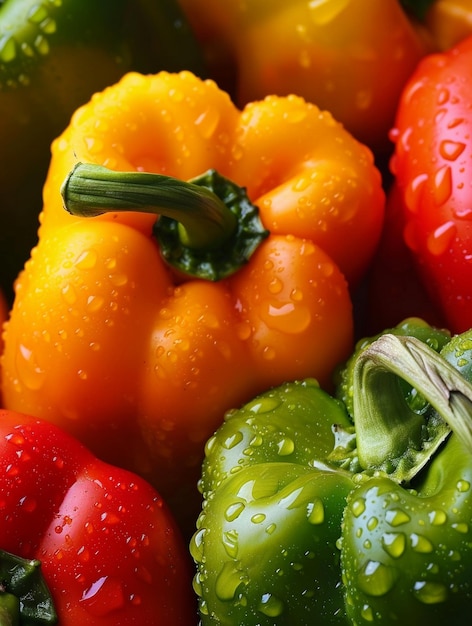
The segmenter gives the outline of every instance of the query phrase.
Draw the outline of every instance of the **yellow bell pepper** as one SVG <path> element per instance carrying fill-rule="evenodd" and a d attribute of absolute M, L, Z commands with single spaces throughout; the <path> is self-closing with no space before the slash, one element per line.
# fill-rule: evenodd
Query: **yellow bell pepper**
<path fill-rule="evenodd" d="M 205 442 L 227 410 L 272 385 L 310 375 L 329 387 L 334 367 L 352 350 L 353 320 L 350 290 L 359 282 L 369 263 L 381 231 L 385 201 L 380 175 L 373 163 L 372 154 L 327 113 L 297 97 L 271 97 L 239 110 L 216 84 L 185 73 L 152 75 L 128 74 L 119 83 L 96 95 L 75 113 L 69 126 L 52 146 L 52 159 L 45 187 L 39 241 L 17 281 L 14 304 L 4 333 L 3 388 L 5 406 L 54 421 L 86 443 L 97 455 L 144 475 L 168 500 L 181 485 L 197 482 Z M 162 197 L 156 198 L 156 212 L 118 208 L 119 198 L 135 180 L 159 180 L 162 175 L 170 176 L 170 187 L 189 189 L 188 181 L 213 168 L 245 190 L 257 207 L 264 229 L 270 232 L 239 270 L 218 280 L 189 277 L 170 269 L 153 235 L 158 213 L 165 213 Z M 105 187 L 118 178 L 121 191 L 104 200 L 106 213 L 98 216 L 86 196 L 82 203 L 95 217 L 72 216 L 64 208 L 61 193 L 66 180 L 69 192 L 80 171 L 78 161 L 90 172 L 103 176 Z M 191 230 L 205 238 L 208 223 L 201 229 L 197 219 Z M 97 195 L 98 181 L 93 180 L 83 193 Z M 151 205 L 154 184 L 143 192 Z"/>

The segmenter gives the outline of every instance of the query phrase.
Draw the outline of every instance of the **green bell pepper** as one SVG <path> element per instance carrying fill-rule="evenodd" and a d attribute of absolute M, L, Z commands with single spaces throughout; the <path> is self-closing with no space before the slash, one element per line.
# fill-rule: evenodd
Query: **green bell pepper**
<path fill-rule="evenodd" d="M 204 501 L 190 549 L 197 567 L 194 582 L 202 624 L 277 626 L 399 624 L 426 623 L 433 626 L 447 619 L 450 626 L 464 626 L 472 600 L 472 385 L 439 353 L 449 345 L 441 341 L 430 348 L 425 325 L 422 339 L 396 332 L 381 334 L 358 351 L 352 370 L 352 416 L 340 399 L 325 393 L 313 379 L 288 383 L 266 392 L 238 410 L 232 410 L 207 444 L 200 486 Z M 416 389 L 423 402 L 414 402 L 408 389 Z"/>
<path fill-rule="evenodd" d="M 177 3 L 170 0 L 0 0 L 0 284 L 10 298 L 12 294 L 12 283 L 37 241 L 38 216 L 42 206 L 41 193 L 50 159 L 50 144 L 67 125 L 73 112 L 96 92 L 115 82 L 127 71 L 153 72 L 164 69 L 170 71 L 188 69 L 199 75 L 205 74 L 199 49 Z"/>

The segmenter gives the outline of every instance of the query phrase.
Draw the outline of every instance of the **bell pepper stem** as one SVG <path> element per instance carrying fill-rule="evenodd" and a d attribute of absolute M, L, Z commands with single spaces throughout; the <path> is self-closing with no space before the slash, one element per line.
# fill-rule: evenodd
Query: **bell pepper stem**
<path fill-rule="evenodd" d="M 236 218 L 217 195 L 207 188 L 171 177 L 159 174 L 144 172 L 118 172 L 95 164 L 77 163 L 64 182 L 61 191 L 66 210 L 75 216 L 92 217 L 108 212 L 125 211 L 139 211 L 168 217 L 179 221 L 181 241 L 184 245 L 195 248 L 211 248 L 224 244 L 232 235 L 236 227 Z"/>
<path fill-rule="evenodd" d="M 384 334 L 360 353 L 354 368 L 354 416 L 357 438 L 357 448 L 360 465 L 365 469 L 385 469 L 400 482 L 410 480 L 425 465 L 452 430 L 463 442 L 472 453 L 472 385 L 446 360 L 423 342 L 413 337 Z M 424 413 L 417 413 L 409 408 L 399 383 L 400 379 L 406 382 L 419 392 L 433 409 Z"/>
<path fill-rule="evenodd" d="M 96 164 L 77 163 L 63 183 L 61 190 L 64 207 L 70 214 L 82 217 L 95 217 L 108 212 L 133 211 L 155 214 L 157 219 L 154 229 L 163 257 L 180 272 L 209 280 L 218 280 L 233 273 L 246 263 L 268 233 L 260 221 L 258 208 L 250 202 L 244 189 L 211 170 L 190 181 L 183 181 L 176 178 L 148 172 L 117 172 Z"/>

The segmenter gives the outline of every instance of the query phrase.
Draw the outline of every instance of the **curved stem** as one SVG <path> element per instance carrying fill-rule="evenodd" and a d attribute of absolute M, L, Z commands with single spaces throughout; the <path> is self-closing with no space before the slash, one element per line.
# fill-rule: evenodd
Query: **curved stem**
<path fill-rule="evenodd" d="M 202 186 L 159 174 L 143 172 L 119 172 L 94 164 L 77 163 L 64 182 L 61 189 L 64 206 L 69 213 L 83 217 L 93 217 L 107 212 L 138 211 L 167 217 L 178 221 L 181 225 L 180 232 L 181 242 L 188 247 L 199 249 L 210 249 L 223 245 L 232 235 L 236 228 L 236 218 L 220 198 L 210 190 Z"/>
<path fill-rule="evenodd" d="M 154 227 L 154 234 L 159 243 L 162 257 L 181 273 L 208 280 L 218 280 L 234 273 L 248 261 L 259 245 L 269 234 L 260 220 L 258 207 L 252 204 L 244 189 L 211 169 L 189 182 L 158 174 L 139 172 L 117 172 L 95 164 L 78 163 L 68 175 L 61 188 L 64 206 L 72 214 L 84 217 L 93 217 L 107 212 L 126 211 L 146 212 L 155 214 L 158 218 Z"/>
<path fill-rule="evenodd" d="M 357 449 L 361 466 L 366 469 L 385 466 L 385 462 L 392 464 L 391 472 L 399 480 L 409 480 L 424 466 L 452 430 L 472 452 L 472 386 L 451 364 L 424 343 L 412 337 L 385 334 L 361 352 L 354 368 L 354 417 L 357 436 Z M 417 414 L 409 408 L 398 383 L 401 378 L 416 389 L 435 410 L 423 415 Z"/>

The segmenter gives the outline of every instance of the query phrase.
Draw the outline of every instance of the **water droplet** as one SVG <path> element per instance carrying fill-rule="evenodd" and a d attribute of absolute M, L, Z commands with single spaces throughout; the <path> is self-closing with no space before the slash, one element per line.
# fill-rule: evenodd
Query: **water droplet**
<path fill-rule="evenodd" d="M 419 581 L 415 583 L 413 590 L 415 595 L 418 600 L 425 604 L 435 604 L 445 602 L 447 599 L 448 594 L 446 586 L 440 583 L 434 582 Z"/>
<path fill-rule="evenodd" d="M 410 522 L 410 516 L 404 511 L 400 509 L 393 509 L 386 512 L 386 520 L 391 526 L 396 527 L 404 524 Z"/>
<path fill-rule="evenodd" d="M 455 223 L 451 221 L 446 223 L 439 227 L 428 237 L 427 244 L 428 251 L 434 256 L 438 256 L 446 252 L 450 247 L 455 237 L 457 228 Z"/>
<path fill-rule="evenodd" d="M 222 443 L 222 446 L 226 449 L 230 450 L 231 449 L 240 443 L 243 439 L 243 434 L 239 431 L 232 433 L 230 436 L 226 437 Z"/>
<path fill-rule="evenodd" d="M 80 600 L 81 605 L 92 615 L 98 617 L 103 617 L 115 611 L 124 607 L 125 601 L 123 591 L 123 584 L 121 580 L 110 577 L 104 576 L 99 578 L 90 585 L 84 591 Z"/>
<path fill-rule="evenodd" d="M 275 295 L 281 292 L 283 288 L 283 283 L 279 278 L 275 277 L 269 282 L 268 288 L 270 293 L 274 295 Z"/>
<path fill-rule="evenodd" d="M 218 598 L 223 601 L 229 601 L 234 599 L 237 590 L 243 581 L 241 572 L 233 562 L 226 562 L 218 576 L 215 583 L 215 591 Z"/>
<path fill-rule="evenodd" d="M 241 341 L 245 341 L 249 339 L 252 333 L 251 327 L 249 323 L 245 322 L 241 322 L 240 324 L 237 324 L 236 328 L 236 332 L 238 337 Z"/>
<path fill-rule="evenodd" d="M 447 520 L 447 514 L 442 510 L 434 510 L 429 513 L 429 518 L 430 522 L 433 526 L 437 526 L 445 524 Z"/>
<path fill-rule="evenodd" d="M 464 122 L 464 118 L 453 118 L 448 122 L 447 127 L 448 129 L 452 129 L 455 128 Z"/>
<path fill-rule="evenodd" d="M 90 270 L 95 268 L 98 258 L 98 253 L 94 250 L 89 249 L 82 252 L 76 260 L 75 264 L 78 269 L 85 270 Z"/>
<path fill-rule="evenodd" d="M 306 175 L 303 175 L 296 178 L 295 179 L 293 185 L 293 191 L 297 192 L 301 192 L 304 191 L 311 185 L 312 181 L 311 177 Z"/>
<path fill-rule="evenodd" d="M 20 344 L 16 353 L 16 366 L 19 379 L 29 390 L 35 391 L 40 390 L 44 383 L 46 375 L 45 371 L 41 368 L 35 359 L 32 351 L 28 349 L 25 345 Z"/>
<path fill-rule="evenodd" d="M 379 562 L 369 560 L 358 575 L 358 584 L 360 589 L 366 594 L 372 596 L 382 596 L 392 589 L 398 576 L 398 572 L 393 568 Z"/>
<path fill-rule="evenodd" d="M 451 525 L 453 529 L 462 534 L 467 534 L 469 530 L 469 527 L 467 523 L 463 522 L 458 522 L 460 523 L 454 523 Z"/>
<path fill-rule="evenodd" d="M 277 617 L 281 615 L 284 609 L 284 604 L 280 599 L 269 593 L 265 593 L 262 597 L 258 605 L 258 610 L 263 614 L 269 617 Z"/>
<path fill-rule="evenodd" d="M 251 518 L 251 522 L 255 523 L 253 524 L 259 524 L 266 520 L 266 515 L 262 513 L 257 513 L 259 514 L 254 514 Z"/>
<path fill-rule="evenodd" d="M 412 213 L 417 213 L 421 205 L 422 201 L 422 197 L 424 190 L 425 185 L 429 177 L 425 174 L 421 174 L 413 179 L 411 183 L 407 188 L 405 194 L 405 203 L 408 210 Z"/>
<path fill-rule="evenodd" d="M 76 303 L 77 299 L 77 295 L 75 290 L 73 286 L 69 284 L 68 284 L 61 288 L 61 294 L 65 302 L 70 306 Z"/>
<path fill-rule="evenodd" d="M 38 4 L 34 4 L 29 10 L 27 14 L 27 20 L 33 24 L 37 24 L 41 23 L 45 19 L 49 17 L 47 9 L 44 3 L 40 3 Z"/>
<path fill-rule="evenodd" d="M 199 115 L 199 116 L 194 123 L 196 128 L 199 133 L 204 139 L 208 139 L 212 137 L 216 130 L 220 121 L 220 114 L 219 110 L 215 107 L 211 107 Z"/>
<path fill-rule="evenodd" d="M 374 620 L 374 615 L 371 607 L 370 606 L 365 604 L 361 609 L 361 615 L 364 620 L 368 622 L 373 622 Z"/>
<path fill-rule="evenodd" d="M 355 517 L 359 517 L 364 512 L 366 507 L 365 500 L 364 498 L 359 498 L 355 500 L 354 500 L 351 505 L 351 510 L 353 514 Z"/>
<path fill-rule="evenodd" d="M 309 523 L 316 525 L 323 524 L 325 517 L 325 512 L 323 503 L 321 499 L 317 497 L 313 502 L 309 504 L 307 508 L 308 514 L 307 518 Z"/>
<path fill-rule="evenodd" d="M 30 513 L 35 511 L 37 507 L 37 502 L 34 498 L 26 496 L 22 498 L 21 498 L 19 502 L 20 505 L 23 511 L 28 512 Z"/>
<path fill-rule="evenodd" d="M 238 533 L 235 531 L 228 531 L 223 533 L 223 545 L 228 556 L 234 559 L 237 557 L 238 547 Z"/>
<path fill-rule="evenodd" d="M 5 436 L 6 441 L 13 444 L 17 446 L 22 446 L 25 444 L 26 440 L 22 433 L 18 432 L 15 432 Z"/>
<path fill-rule="evenodd" d="M 464 150 L 466 146 L 464 143 L 455 141 L 447 140 L 443 140 L 440 144 L 439 149 L 441 156 L 447 160 L 454 161 L 461 155 Z"/>
<path fill-rule="evenodd" d="M 398 558 L 404 553 L 406 546 L 406 536 L 402 533 L 384 533 L 381 540 L 383 548 L 387 554 L 394 558 Z"/>
<path fill-rule="evenodd" d="M 85 546 L 81 546 L 77 551 L 77 556 L 79 560 L 83 563 L 87 563 L 89 562 L 91 557 L 90 550 Z M 61 527 L 56 527 L 56 532 L 58 532 L 58 528 L 62 530 Z"/>
<path fill-rule="evenodd" d="M 30 44 L 27 42 L 23 42 L 20 44 L 20 48 L 23 55 L 30 58 L 35 56 L 34 55 L 34 51 Z"/>
<path fill-rule="evenodd" d="M 470 483 L 466 480 L 459 480 L 457 483 L 457 489 L 460 493 L 464 493 L 470 490 Z"/>
<path fill-rule="evenodd" d="M 34 42 L 34 46 L 36 50 L 40 55 L 45 56 L 49 53 L 50 49 L 49 43 L 46 37 L 42 36 L 43 35 L 39 35 L 35 38 Z"/>
<path fill-rule="evenodd" d="M 439 206 L 445 203 L 450 198 L 452 191 L 452 171 L 450 165 L 445 165 L 436 172 L 434 179 L 434 195 L 435 203 Z"/>
<path fill-rule="evenodd" d="M 229 522 L 233 521 L 238 518 L 240 514 L 241 514 L 245 507 L 242 502 L 237 502 L 228 506 L 225 512 L 225 519 Z"/>
<path fill-rule="evenodd" d="M 373 531 L 378 525 L 378 518 L 376 517 L 371 517 L 367 522 L 367 528 L 369 531 Z"/>
<path fill-rule="evenodd" d="M 276 353 L 275 349 L 271 346 L 265 346 L 262 350 L 262 357 L 267 361 L 273 361 L 276 357 Z"/>
<path fill-rule="evenodd" d="M 415 552 L 422 553 L 429 553 L 433 551 L 434 547 L 430 540 L 423 536 L 413 532 L 410 536 L 410 540 L 411 546 Z"/>
<path fill-rule="evenodd" d="M 122 273 L 115 273 L 109 275 L 109 279 L 112 284 L 117 287 L 121 287 L 127 285 L 128 281 L 128 277 L 126 274 Z"/>
<path fill-rule="evenodd" d="M 281 404 L 280 398 L 267 396 L 266 397 L 260 398 L 251 402 L 246 405 L 246 410 L 247 410 L 255 414 L 259 414 L 268 413 L 273 411 L 277 409 Z"/>
<path fill-rule="evenodd" d="M 437 102 L 440 106 L 445 104 L 449 101 L 450 94 L 449 90 L 446 88 L 441 88 L 438 93 Z"/>
<path fill-rule="evenodd" d="M 278 450 L 278 454 L 281 456 L 287 456 L 293 453 L 295 449 L 295 444 L 293 440 L 290 438 L 286 437 L 284 438 L 278 442 L 277 446 Z"/>
<path fill-rule="evenodd" d="M 45 19 L 38 25 L 43 33 L 47 35 L 50 35 L 55 33 L 57 29 L 57 25 L 55 20 L 49 17 Z"/>
<path fill-rule="evenodd" d="M 275 300 L 265 302 L 260 309 L 260 315 L 264 322 L 269 328 L 291 334 L 296 334 L 305 331 L 311 322 L 311 314 L 308 308 L 293 301 L 285 302 L 281 302 Z"/>
<path fill-rule="evenodd" d="M 100 518 L 102 522 L 103 522 L 107 525 L 115 525 L 119 523 L 121 521 L 119 516 L 112 512 L 106 512 L 101 514 Z"/>

